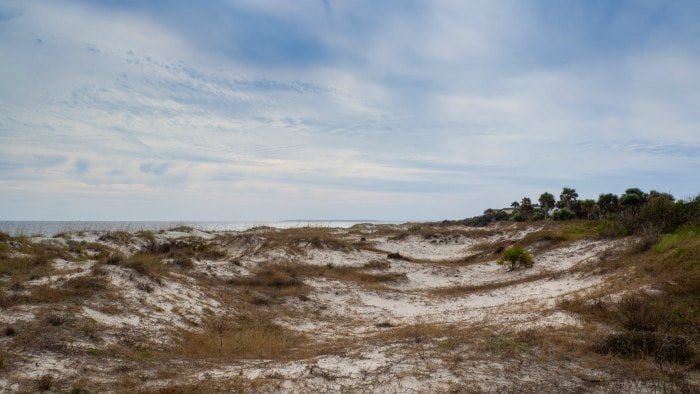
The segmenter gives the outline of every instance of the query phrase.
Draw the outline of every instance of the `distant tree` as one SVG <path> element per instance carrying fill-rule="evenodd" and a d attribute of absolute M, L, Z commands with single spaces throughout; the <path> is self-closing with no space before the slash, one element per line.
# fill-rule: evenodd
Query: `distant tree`
<path fill-rule="evenodd" d="M 580 209 L 582 216 L 589 220 L 593 219 L 597 216 L 598 208 L 595 200 L 589 199 L 584 200 L 580 201 Z"/>
<path fill-rule="evenodd" d="M 554 211 L 552 215 L 552 218 L 557 221 L 562 220 L 570 220 L 575 218 L 576 216 L 574 212 L 567 208 L 562 208 Z"/>
<path fill-rule="evenodd" d="M 511 204 L 511 207 L 517 210 L 518 209 L 520 205 L 517 201 L 513 201 Z"/>
<path fill-rule="evenodd" d="M 645 202 L 648 196 L 641 190 L 638 188 L 628 188 L 623 195 L 621 195 L 619 200 L 620 204 L 624 207 L 632 207 L 637 206 Z"/>
<path fill-rule="evenodd" d="M 674 196 L 669 193 L 661 192 L 659 192 L 655 190 L 651 190 L 648 195 L 648 200 L 662 198 L 672 201 L 671 202 L 675 201 L 675 200 Z"/>
<path fill-rule="evenodd" d="M 598 199 L 597 204 L 600 210 L 603 215 L 617 212 L 619 209 L 619 200 L 617 195 L 610 193 L 605 194 L 600 194 Z"/>
<path fill-rule="evenodd" d="M 555 206 L 555 199 L 553 194 L 546 192 L 542 194 L 541 194 L 539 198 L 539 203 L 544 213 L 544 216 L 547 217 L 549 210 Z"/>
<path fill-rule="evenodd" d="M 494 220 L 497 221 L 505 221 L 509 219 L 509 215 L 505 212 L 501 210 L 498 210 L 495 215 Z"/>
<path fill-rule="evenodd" d="M 523 222 L 527 220 L 528 218 L 521 210 L 517 210 L 510 218 L 511 220 L 519 222 Z"/>
<path fill-rule="evenodd" d="M 576 190 L 572 188 L 564 187 L 560 195 L 559 208 L 565 208 L 571 210 L 572 201 L 573 203 L 578 197 Z"/>
<path fill-rule="evenodd" d="M 531 216 L 534 210 L 534 208 L 532 204 L 531 199 L 527 197 L 524 197 L 521 201 L 520 206 L 520 210 L 523 214 L 524 216 L 529 217 Z"/>

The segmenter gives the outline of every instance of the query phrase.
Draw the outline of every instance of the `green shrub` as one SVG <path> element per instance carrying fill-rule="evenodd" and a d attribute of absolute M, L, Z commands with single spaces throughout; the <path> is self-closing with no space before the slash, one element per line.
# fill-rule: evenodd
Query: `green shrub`
<path fill-rule="evenodd" d="M 575 218 L 576 216 L 574 212 L 567 208 L 562 208 L 557 210 L 552 213 L 552 219 L 562 221 L 567 220 L 571 220 Z"/>
<path fill-rule="evenodd" d="M 498 264 L 503 265 L 507 263 L 511 271 L 521 267 L 530 267 L 533 265 L 533 261 L 532 256 L 528 253 L 526 249 L 520 246 L 511 246 L 504 251 L 502 259 L 498 261 Z"/>
<path fill-rule="evenodd" d="M 527 218 L 523 212 L 518 211 L 513 215 L 511 216 L 511 220 L 519 222 L 523 222 L 527 220 Z"/>
<path fill-rule="evenodd" d="M 534 220 L 544 220 L 545 218 L 545 213 L 544 211 L 540 209 L 535 209 L 532 218 Z"/>

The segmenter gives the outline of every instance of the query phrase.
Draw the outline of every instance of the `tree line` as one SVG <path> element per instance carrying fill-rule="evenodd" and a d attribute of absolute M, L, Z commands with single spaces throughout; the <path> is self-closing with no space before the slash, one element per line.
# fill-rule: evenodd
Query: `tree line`
<path fill-rule="evenodd" d="M 642 231 L 660 233 L 672 231 L 686 223 L 700 224 L 700 195 L 690 200 L 677 200 L 670 194 L 653 190 L 645 192 L 638 188 L 627 188 L 623 194 L 604 193 L 599 195 L 598 199 L 581 199 L 574 188 L 564 187 L 557 200 L 552 193 L 543 192 L 536 201 L 540 204 L 535 206 L 529 197 L 524 197 L 519 201 L 515 201 L 511 204 L 512 212 L 508 212 L 502 209 L 486 209 L 482 215 L 462 220 L 463 224 L 471 226 L 484 226 L 495 221 L 525 221 L 554 220 L 561 221 L 577 219 L 588 220 L 605 220 L 615 232 L 629 234 Z"/>

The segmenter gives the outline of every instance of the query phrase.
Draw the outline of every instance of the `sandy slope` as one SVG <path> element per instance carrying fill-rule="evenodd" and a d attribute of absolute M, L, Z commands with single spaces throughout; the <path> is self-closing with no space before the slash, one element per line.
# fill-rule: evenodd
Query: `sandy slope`
<path fill-rule="evenodd" d="M 352 245 L 348 248 L 310 242 L 266 248 L 279 231 L 223 234 L 165 232 L 154 237 L 157 243 L 194 236 L 212 242 L 227 255 L 216 259 L 195 259 L 190 269 L 174 271 L 156 283 L 124 266 L 104 265 L 102 270 L 110 292 L 77 301 L 10 305 L 0 310 L 0 325 L 19 327 L 35 326 L 48 312 L 65 314 L 73 331 L 60 331 L 63 343 L 39 346 L 10 336 L 0 337 L 5 366 L 0 369 L 0 391 L 33 390 L 39 377 L 51 375 L 55 388 L 68 389 L 77 383 L 100 391 L 144 389 L 190 384 L 200 388 L 220 382 L 254 390 L 418 392 L 471 389 L 488 390 L 542 388 L 570 390 L 591 388 L 587 380 L 602 373 L 572 361 L 561 364 L 549 362 L 534 349 L 514 356 L 510 345 L 498 345 L 502 339 L 533 328 L 574 330 L 580 323 L 572 316 L 556 307 L 562 299 L 595 291 L 607 279 L 585 268 L 599 261 L 602 255 L 621 249 L 626 240 L 583 240 L 531 246 L 536 264 L 531 268 L 511 272 L 496 263 L 497 255 L 470 262 L 464 259 L 483 251 L 485 246 L 518 241 L 542 228 L 492 228 L 482 233 L 451 229 L 452 233 L 395 235 L 406 230 L 399 226 L 382 229 L 371 227 L 333 231 L 333 238 Z M 334 344 L 342 349 L 298 359 L 284 354 L 277 359 L 192 360 L 169 351 L 153 360 L 142 355 L 171 347 L 180 340 L 178 330 L 199 331 L 211 318 L 262 310 L 279 325 L 310 338 L 310 346 Z M 252 304 L 246 300 L 260 288 L 240 289 L 230 284 L 238 278 L 247 278 L 269 263 L 283 266 L 352 267 L 369 275 L 400 274 L 400 280 L 377 284 L 321 276 L 301 278 L 308 291 L 304 297 L 287 296 L 270 303 Z M 19 291 L 29 294 L 40 286 L 60 287 L 70 279 L 88 274 L 96 262 L 89 258 L 78 261 L 55 260 L 53 274 L 28 281 Z M 125 244 L 102 242 L 129 255 L 144 247 L 144 240 L 134 239 Z M 603 378 L 597 389 L 623 388 L 636 383 Z M 387 334 L 404 327 L 418 327 L 415 334 Z M 98 242 L 98 234 L 88 234 L 75 240 Z M 79 333 L 90 323 L 94 338 Z M 388 259 L 387 253 L 398 253 L 407 259 Z M 515 368 L 520 372 L 512 377 L 503 372 Z M 364 270 L 364 264 L 383 262 Z M 5 288 L 13 278 L 3 278 Z"/>

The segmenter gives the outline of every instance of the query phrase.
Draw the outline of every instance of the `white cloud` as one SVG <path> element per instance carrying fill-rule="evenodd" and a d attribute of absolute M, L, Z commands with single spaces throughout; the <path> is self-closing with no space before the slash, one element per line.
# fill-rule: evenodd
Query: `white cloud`
<path fill-rule="evenodd" d="M 682 48 L 662 49 L 658 44 L 578 62 L 558 63 L 528 52 L 548 30 L 529 3 L 433 2 L 372 14 L 374 4 L 331 3 L 330 13 L 321 2 L 236 2 L 229 5 L 291 21 L 332 51 L 332 58 L 305 67 L 255 66 L 229 55 L 201 48 L 174 26 L 142 13 L 73 2 L 16 3 L 22 13 L 0 23 L 0 58 L 0 103 L 0 183 L 5 191 L 0 216 L 19 218 L 30 212 L 50 216 L 51 209 L 72 198 L 81 199 L 87 213 L 67 212 L 65 218 L 100 218 L 101 202 L 117 207 L 114 215 L 135 219 L 151 208 L 153 218 L 173 218 L 185 209 L 193 218 L 252 219 L 319 217 L 437 218 L 478 213 L 490 203 L 503 204 L 521 195 L 582 181 L 590 194 L 612 185 L 611 176 L 635 180 L 676 173 L 659 181 L 661 189 L 699 179 L 690 169 L 700 165 L 700 139 L 697 132 L 700 73 L 699 56 Z M 36 167 L 27 157 L 62 157 Z M 197 203 L 206 194 L 207 204 Z"/>

